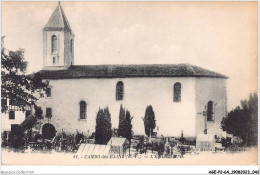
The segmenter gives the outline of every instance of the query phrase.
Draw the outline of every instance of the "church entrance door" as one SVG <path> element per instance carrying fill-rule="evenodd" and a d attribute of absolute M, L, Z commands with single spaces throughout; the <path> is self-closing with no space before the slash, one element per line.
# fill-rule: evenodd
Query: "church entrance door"
<path fill-rule="evenodd" d="M 42 135 L 43 139 L 47 139 L 51 140 L 56 134 L 56 132 L 55 128 L 52 124 L 48 123 L 47 123 L 43 125 L 42 130 Z"/>

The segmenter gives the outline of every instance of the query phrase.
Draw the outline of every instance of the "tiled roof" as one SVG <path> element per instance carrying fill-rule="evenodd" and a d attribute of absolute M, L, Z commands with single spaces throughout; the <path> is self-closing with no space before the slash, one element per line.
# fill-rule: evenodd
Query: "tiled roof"
<path fill-rule="evenodd" d="M 164 64 L 166 65 L 158 64 L 153 64 L 151 65 L 148 64 L 144 65 L 78 65 L 74 65 L 70 66 L 67 70 L 43 70 L 39 71 L 43 79 L 62 79 L 85 78 L 116 78 L 137 77 L 206 77 L 225 78 L 229 78 L 224 75 L 202 68 L 193 65 L 187 64 Z"/>
<path fill-rule="evenodd" d="M 49 31 L 58 30 L 62 30 L 71 32 L 71 29 L 69 23 L 61 6 L 60 3 L 58 5 L 52 14 L 48 22 L 44 28 L 44 30 Z"/>

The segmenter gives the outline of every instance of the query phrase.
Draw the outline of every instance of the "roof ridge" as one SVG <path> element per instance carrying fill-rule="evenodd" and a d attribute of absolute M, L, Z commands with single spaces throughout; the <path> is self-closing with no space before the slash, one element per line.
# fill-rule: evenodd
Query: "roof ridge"
<path fill-rule="evenodd" d="M 64 11 L 63 10 L 62 6 L 61 5 L 59 0 L 59 7 L 60 7 L 60 11 L 61 11 L 62 19 L 63 20 L 63 24 L 65 28 L 65 22 L 66 22 L 67 27 L 71 30 L 70 26 Z M 66 21 L 64 22 L 64 21 Z"/>
<path fill-rule="evenodd" d="M 68 69 L 64 70 L 41 70 L 40 73 L 42 73 L 45 78 L 57 79 L 76 78 L 101 78 L 136 77 L 207 77 L 224 78 L 228 78 L 228 77 L 219 73 L 206 69 L 196 66 L 185 64 L 150 64 L 142 65 L 144 64 L 129 65 L 125 65 L 121 64 L 122 65 L 71 65 Z"/>
<path fill-rule="evenodd" d="M 63 14 L 61 9 L 60 0 L 58 3 L 58 7 L 57 5 L 61 18 L 63 28 L 64 27 L 65 27 L 63 16 Z"/>
<path fill-rule="evenodd" d="M 180 65 L 187 65 L 183 63 L 179 63 L 181 64 L 100 64 L 86 65 L 71 65 L 71 67 L 84 66 L 137 66 L 135 65 L 140 66 L 156 66 L 154 65 L 163 66 L 168 66 L 177 65 L 175 66 Z"/>

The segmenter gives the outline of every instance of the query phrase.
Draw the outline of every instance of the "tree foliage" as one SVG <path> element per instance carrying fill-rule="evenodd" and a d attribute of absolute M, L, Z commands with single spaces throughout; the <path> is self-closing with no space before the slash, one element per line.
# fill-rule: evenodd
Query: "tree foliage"
<path fill-rule="evenodd" d="M 111 116 L 108 107 L 104 108 L 106 109 L 99 109 L 99 110 L 97 114 L 96 121 L 95 138 L 95 143 L 98 144 L 107 144 L 110 139 L 112 135 L 111 120 Z"/>
<path fill-rule="evenodd" d="M 39 97 L 43 97 L 47 88 L 48 84 L 47 82 L 43 82 L 41 78 L 40 74 L 33 74 L 29 75 L 29 76 L 25 74 L 27 69 L 28 62 L 24 59 L 24 50 L 20 49 L 15 51 L 11 51 L 7 50 L 4 46 L 4 37 L 1 37 L 1 75 L 2 73 L 1 80 L 2 82 L 1 87 L 1 91 L 2 99 L 8 99 L 14 102 L 17 107 L 23 108 L 27 105 L 34 104 L 34 102 L 38 100 Z M 3 112 L 6 108 L 6 106 L 2 104 L 1 107 Z"/>
<path fill-rule="evenodd" d="M 152 134 L 153 134 L 153 130 L 155 129 L 156 125 L 155 115 L 153 109 L 154 108 L 150 105 L 148 106 L 147 107 L 145 113 L 145 115 L 143 119 L 144 122 L 145 132 L 146 135 L 149 136 Z"/>
<path fill-rule="evenodd" d="M 119 114 L 119 121 L 118 132 L 118 136 L 124 136 L 125 135 L 124 131 L 125 133 L 125 128 L 124 124 L 126 115 L 126 111 L 125 110 L 122 106 L 122 105 L 121 103 Z"/>
<path fill-rule="evenodd" d="M 118 136 L 122 136 L 122 137 L 127 138 L 127 141 L 128 139 L 129 143 L 131 143 L 132 135 L 133 137 L 132 125 L 132 121 L 133 117 L 131 117 L 130 111 L 126 110 L 122 107 L 122 104 L 120 107 L 119 117 L 119 121 Z"/>
<path fill-rule="evenodd" d="M 183 133 L 183 129 L 181 132 L 181 136 L 179 140 L 183 145 L 186 140 L 184 137 Z"/>
<path fill-rule="evenodd" d="M 258 97 L 257 93 L 253 93 L 255 94 L 250 94 L 248 100 L 241 100 L 241 107 L 239 106 L 229 112 L 227 117 L 222 118 L 221 126 L 222 130 L 228 132 L 226 133 L 232 134 L 241 138 L 242 139 L 244 144 L 249 145 L 255 145 L 257 144 L 257 140 L 258 134 L 257 136 L 258 130 Z"/>
<path fill-rule="evenodd" d="M 131 140 L 133 135 L 132 126 L 131 122 L 132 122 L 133 117 L 131 117 L 130 113 L 127 109 L 126 113 L 125 126 L 125 136 L 129 142 L 130 144 L 131 142 Z"/>

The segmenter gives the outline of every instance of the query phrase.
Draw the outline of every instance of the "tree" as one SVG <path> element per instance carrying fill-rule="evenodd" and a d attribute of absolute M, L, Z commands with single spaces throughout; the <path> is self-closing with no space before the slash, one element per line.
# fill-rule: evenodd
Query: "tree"
<path fill-rule="evenodd" d="M 104 143 L 107 144 L 107 142 L 111 139 L 112 133 L 111 117 L 111 115 L 107 106 L 104 110 L 104 132 L 105 136 L 104 139 Z"/>
<path fill-rule="evenodd" d="M 179 140 L 182 144 L 184 144 L 186 140 L 183 135 L 183 129 L 181 132 L 181 136 Z"/>
<path fill-rule="evenodd" d="M 133 134 L 132 127 L 131 121 L 132 122 L 133 117 L 131 117 L 130 111 L 126 110 L 122 107 L 122 106 L 121 104 L 119 116 L 119 121 L 118 136 L 121 136 L 128 139 L 130 143 L 132 138 Z"/>
<path fill-rule="evenodd" d="M 120 107 L 119 117 L 119 121 L 118 136 L 124 137 L 125 138 L 129 141 L 129 145 L 131 145 L 131 140 L 133 135 L 132 126 L 132 122 L 131 124 L 133 117 L 131 117 L 130 111 L 126 110 L 122 107 L 122 104 Z M 130 146 L 129 148 L 129 155 L 130 153 Z"/>
<path fill-rule="evenodd" d="M 128 140 L 130 144 L 131 142 L 131 140 L 133 135 L 132 126 L 131 122 L 132 122 L 133 117 L 131 117 L 130 113 L 127 109 L 126 113 L 125 122 L 125 136 Z"/>
<path fill-rule="evenodd" d="M 32 114 L 28 117 L 14 130 L 10 133 L 9 138 L 11 144 L 14 148 L 23 147 L 25 142 L 24 141 L 24 132 L 32 127 L 36 123 L 38 119 L 42 118 L 42 113 L 41 109 L 36 106 L 35 103 L 39 97 L 43 97 L 46 91 L 48 86 L 48 82 L 43 82 L 40 74 L 36 74 L 26 75 L 26 72 L 28 63 L 24 57 L 24 49 L 21 49 L 14 51 L 7 50 L 4 46 L 4 37 L 1 37 L 1 82 L 2 80 L 1 89 L 1 111 L 6 113 L 7 107 L 7 99 L 9 99 L 10 104 L 16 106 L 21 109 L 25 111 L 26 106 L 30 106 L 35 107 L 35 114 Z"/>
<path fill-rule="evenodd" d="M 253 145 L 257 145 L 258 117 L 258 97 L 257 93 L 255 93 L 249 95 L 249 100 L 241 100 L 241 107 L 239 106 L 229 112 L 227 117 L 224 117 L 221 122 L 221 126 L 222 130 L 228 132 L 226 133 L 232 134 L 239 137 L 243 140 L 243 143 L 249 146 Z"/>
<path fill-rule="evenodd" d="M 124 132 L 125 128 L 124 124 L 125 124 L 126 111 L 125 110 L 122 106 L 122 105 L 121 103 L 119 114 L 119 121 L 118 132 L 118 136 L 122 136 L 122 137 L 126 134 Z"/>
<path fill-rule="evenodd" d="M 1 95 L 2 100 L 8 99 L 15 104 L 14 105 L 19 107 L 25 110 L 25 106 L 33 104 L 38 100 L 38 96 L 43 97 L 48 86 L 48 83 L 42 81 L 40 74 L 35 74 L 27 75 L 25 74 L 27 69 L 28 62 L 24 59 L 24 50 L 20 49 L 16 51 L 11 51 L 7 50 L 4 46 L 4 36 L 1 39 L 1 74 L 2 74 L 1 78 L 2 82 L 1 87 L 2 97 Z M 6 111 L 7 108 L 6 103 L 2 103 L 1 108 L 2 112 Z"/>
<path fill-rule="evenodd" d="M 153 109 L 151 105 L 148 105 L 146 109 L 144 118 L 143 118 L 145 130 L 145 134 L 149 137 L 152 133 L 153 135 L 153 130 L 155 129 L 156 125 L 155 115 Z"/>
<path fill-rule="evenodd" d="M 131 122 L 132 122 L 133 117 L 131 117 L 130 113 L 127 109 L 126 113 L 125 122 L 125 136 L 129 142 L 129 156 L 130 154 L 131 140 L 133 135 L 132 126 Z"/>
<path fill-rule="evenodd" d="M 112 135 L 111 122 L 111 118 L 110 113 L 108 107 L 104 108 L 106 109 L 99 109 L 98 113 L 97 114 L 96 122 L 95 139 L 95 143 L 98 144 L 107 144 L 110 139 Z"/>

